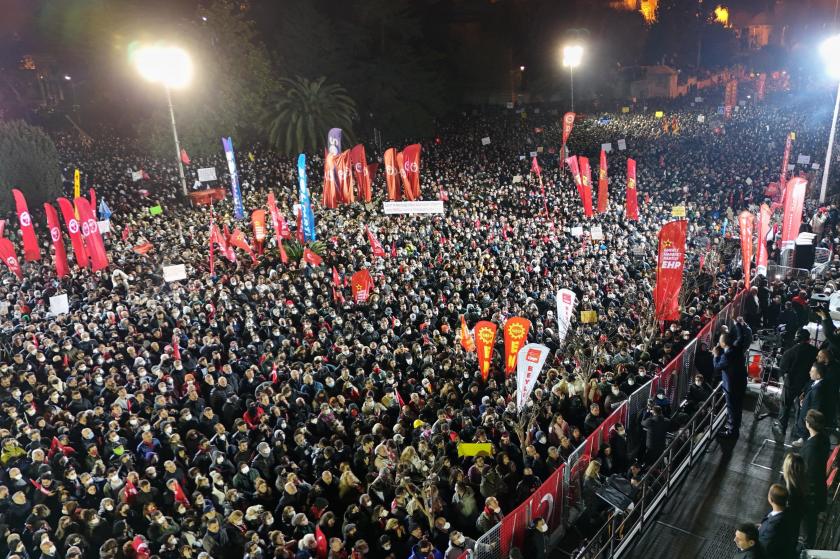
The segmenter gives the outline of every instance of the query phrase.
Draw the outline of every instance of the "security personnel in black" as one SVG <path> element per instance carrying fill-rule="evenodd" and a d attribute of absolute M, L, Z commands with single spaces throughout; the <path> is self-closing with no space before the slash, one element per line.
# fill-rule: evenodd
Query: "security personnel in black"
<path fill-rule="evenodd" d="M 795 335 L 795 345 L 783 353 L 780 363 L 780 369 L 779 374 L 784 383 L 784 388 L 779 416 L 773 427 L 774 434 L 779 438 L 783 438 L 786 432 L 791 413 L 795 405 L 795 401 L 805 386 L 810 381 L 809 371 L 817 356 L 818 349 L 810 343 L 810 333 L 804 329 L 799 329 Z"/>

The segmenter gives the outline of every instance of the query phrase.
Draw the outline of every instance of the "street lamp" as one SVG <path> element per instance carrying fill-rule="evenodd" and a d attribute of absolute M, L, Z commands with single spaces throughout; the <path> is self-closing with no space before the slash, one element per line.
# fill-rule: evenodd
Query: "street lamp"
<path fill-rule="evenodd" d="M 820 45 L 820 52 L 826 65 L 826 71 L 830 76 L 838 81 L 838 86 L 828 142 L 825 164 L 823 170 L 819 200 L 820 204 L 824 203 L 826 195 L 829 173 L 837 120 L 840 107 L 840 35 L 836 35 L 826 40 Z"/>
<path fill-rule="evenodd" d="M 582 60 L 583 52 L 583 47 L 579 45 L 568 45 L 563 47 L 562 56 L 563 54 L 563 66 L 570 69 L 571 102 L 571 110 L 574 111 L 574 69 L 579 66 Z"/>
<path fill-rule="evenodd" d="M 188 194 L 183 165 L 181 158 L 181 150 L 177 132 L 173 105 L 170 92 L 171 88 L 180 89 L 188 85 L 192 77 L 193 69 L 192 63 L 188 54 L 181 48 L 159 45 L 141 47 L 133 55 L 133 62 L 141 76 L 150 82 L 162 84 L 165 90 L 171 119 L 172 130 L 176 149 L 176 157 L 183 194 Z"/>

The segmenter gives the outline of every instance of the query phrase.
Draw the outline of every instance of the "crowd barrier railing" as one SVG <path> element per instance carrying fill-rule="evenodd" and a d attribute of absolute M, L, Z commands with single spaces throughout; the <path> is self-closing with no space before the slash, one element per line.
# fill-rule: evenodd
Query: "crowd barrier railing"
<path fill-rule="evenodd" d="M 642 435 L 639 418 L 647 406 L 648 399 L 655 395 L 660 386 L 664 388 L 673 406 L 677 406 L 685 396 L 691 383 L 698 343 L 704 343 L 710 347 L 714 335 L 726 324 L 741 314 L 744 293 L 742 292 L 702 329 L 692 342 L 648 382 L 632 393 L 626 401 L 607 418 L 531 496 L 509 513 L 495 526 L 479 537 L 471 554 L 472 559 L 506 559 L 512 547 L 522 547 L 529 526 L 538 516 L 546 519 L 554 539 L 562 535 L 581 509 L 581 493 L 583 473 L 593 457 L 597 457 L 602 446 L 608 443 L 613 427 L 620 422 L 627 426 L 630 448 L 637 447 Z M 720 394 L 718 388 L 714 394 Z"/>

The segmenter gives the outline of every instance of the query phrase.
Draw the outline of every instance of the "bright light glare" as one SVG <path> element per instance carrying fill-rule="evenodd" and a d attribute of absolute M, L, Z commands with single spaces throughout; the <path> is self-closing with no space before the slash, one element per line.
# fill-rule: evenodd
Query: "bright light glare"
<path fill-rule="evenodd" d="M 525 70 L 525 66 L 523 65 L 522 65 L 519 67 L 520 71 L 524 71 Z"/>
<path fill-rule="evenodd" d="M 64 75 L 64 79 L 68 81 L 70 81 L 72 79 L 70 75 Z"/>
<path fill-rule="evenodd" d="M 190 82 L 193 72 L 192 62 L 188 54 L 180 48 L 167 46 L 156 45 L 139 48 L 134 54 L 133 61 L 140 74 L 149 81 L 162 84 L 171 88 L 183 88 Z"/>
<path fill-rule="evenodd" d="M 826 66 L 826 71 L 831 77 L 840 78 L 840 34 L 827 39 L 820 45 L 820 53 Z"/>
<path fill-rule="evenodd" d="M 577 68 L 581 63 L 583 54 L 583 47 L 579 45 L 571 45 L 563 47 L 563 67 Z"/>

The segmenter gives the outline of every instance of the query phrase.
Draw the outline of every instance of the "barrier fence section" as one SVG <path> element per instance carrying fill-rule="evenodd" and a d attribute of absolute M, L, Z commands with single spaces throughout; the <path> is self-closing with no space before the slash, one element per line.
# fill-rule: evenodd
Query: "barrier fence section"
<path fill-rule="evenodd" d="M 512 547 L 522 548 L 528 528 L 535 519 L 544 518 L 552 531 L 563 527 L 565 501 L 564 488 L 564 478 L 565 464 L 562 465 L 527 499 L 516 508 L 505 515 L 501 521 L 478 539 L 472 555 L 473 559 L 506 559 Z"/>

